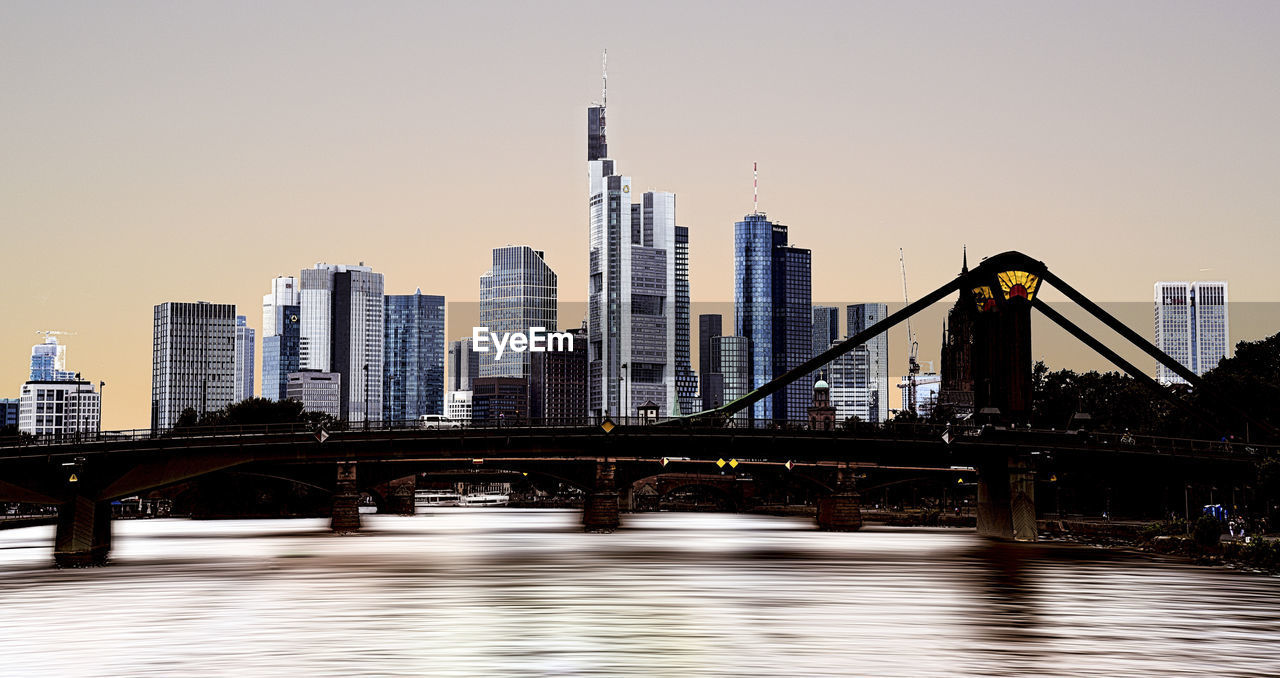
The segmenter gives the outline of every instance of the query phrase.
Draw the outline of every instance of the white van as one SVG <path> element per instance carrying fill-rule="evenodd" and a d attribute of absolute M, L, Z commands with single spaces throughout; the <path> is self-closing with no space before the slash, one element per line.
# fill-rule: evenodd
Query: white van
<path fill-rule="evenodd" d="M 452 419 L 444 415 L 430 414 L 420 416 L 419 421 L 420 428 L 427 429 L 440 429 L 461 428 L 461 422 Z"/>

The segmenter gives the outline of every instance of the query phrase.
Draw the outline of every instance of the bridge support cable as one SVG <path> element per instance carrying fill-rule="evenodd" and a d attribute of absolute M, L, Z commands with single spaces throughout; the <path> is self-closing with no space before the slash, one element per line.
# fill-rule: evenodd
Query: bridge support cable
<path fill-rule="evenodd" d="M 1099 340 L 1050 307 L 1047 303 L 1037 296 L 1032 303 L 1033 307 L 1087 346 L 1107 359 L 1137 381 L 1149 387 L 1180 409 L 1213 429 L 1219 428 L 1220 424 L 1211 420 L 1202 413 L 1171 394 L 1168 389 L 1105 345 Z"/>
<path fill-rule="evenodd" d="M 1044 279 L 1093 316 L 1189 383 L 1194 388 L 1201 389 L 1215 400 L 1224 404 L 1258 428 L 1272 436 L 1280 436 L 1279 432 L 1271 425 L 1254 417 L 1247 409 L 1241 406 L 1232 398 L 1207 384 L 1204 380 L 1106 311 L 1060 278 L 1046 269 L 1042 272 Z"/>
<path fill-rule="evenodd" d="M 852 336 L 736 400 L 716 409 L 685 416 L 671 421 L 677 422 L 710 418 L 724 420 L 781 390 L 798 379 L 805 377 L 826 364 L 872 339 L 959 289 L 962 283 L 962 277 L 958 277 L 896 312 L 891 314 L 881 321 Z"/>

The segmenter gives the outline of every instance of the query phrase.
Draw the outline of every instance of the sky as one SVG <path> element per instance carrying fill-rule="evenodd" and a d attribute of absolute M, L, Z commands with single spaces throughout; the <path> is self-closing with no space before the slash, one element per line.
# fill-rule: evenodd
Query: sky
<path fill-rule="evenodd" d="M 270 279 L 320 262 L 369 264 L 386 276 L 386 293 L 439 293 L 461 308 L 474 301 L 493 246 L 523 243 L 545 251 L 565 301 L 585 301 L 587 253 L 585 108 L 600 97 L 600 50 L 609 49 L 609 151 L 638 189 L 675 191 L 679 223 L 689 227 L 694 308 L 732 312 L 733 222 L 752 209 L 752 162 L 760 163 L 760 209 L 789 226 L 794 245 L 812 248 L 814 303 L 902 302 L 898 249 L 905 250 L 910 292 L 922 295 L 956 274 L 963 245 L 972 261 L 1009 249 L 1025 251 L 1097 301 L 1123 302 L 1125 321 L 1149 336 L 1153 281 L 1228 279 L 1233 307 L 1232 339 L 1256 339 L 1279 330 L 1276 227 L 1280 222 L 1280 2 L 647 2 L 640 5 L 576 2 L 8 2 L 0 3 L 0 265 L 7 273 L 0 298 L 0 397 L 17 397 L 38 330 L 65 330 L 69 367 L 106 386 L 104 428 L 145 427 L 149 420 L 152 307 L 167 300 L 234 303 L 256 329 Z M 1033 350 L 1056 367 L 1106 367 L 1047 328 Z M 936 360 L 940 314 L 917 322 L 923 358 Z M 903 357 L 905 332 L 890 335 L 895 364 Z M 450 338 L 470 334 L 469 322 L 450 322 Z"/>

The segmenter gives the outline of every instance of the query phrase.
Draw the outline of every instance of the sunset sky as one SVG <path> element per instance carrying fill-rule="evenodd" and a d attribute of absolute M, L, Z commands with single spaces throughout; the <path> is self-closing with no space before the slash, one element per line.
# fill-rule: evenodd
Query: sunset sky
<path fill-rule="evenodd" d="M 149 420 L 152 306 L 163 301 L 234 302 L 257 328 L 269 279 L 316 263 L 366 263 L 385 274 L 387 293 L 443 293 L 450 302 L 475 302 L 492 246 L 523 243 L 545 251 L 565 301 L 585 301 L 587 254 L 585 108 L 600 96 L 600 50 L 609 49 L 609 151 L 637 188 L 676 191 L 679 223 L 690 228 L 693 311 L 732 309 L 733 222 L 751 209 L 752 162 L 760 162 L 760 208 L 790 228 L 794 244 L 813 249 L 814 302 L 902 301 L 897 248 L 905 248 L 913 297 L 953 277 L 965 244 L 973 261 L 1004 250 L 1024 250 L 1096 300 L 1125 302 L 1125 320 L 1149 337 L 1152 283 L 1159 279 L 1227 279 L 1233 302 L 1278 302 L 1280 247 L 1280 2 L 884 2 L 448 2 L 6 2 L 0 4 L 0 264 L 7 273 L 0 299 L 0 397 L 17 397 L 39 329 L 68 331 L 69 368 L 106 383 L 104 428 L 143 427 Z M 1046 327 L 1034 350 L 1056 367 L 1104 367 Z M 1233 341 L 1280 331 L 1273 304 L 1232 311 Z M 938 317 L 920 321 L 922 355 L 936 361 Z M 471 321 L 462 314 L 451 320 L 450 338 L 469 334 Z M 895 365 L 903 356 L 904 334 L 889 339 Z"/>

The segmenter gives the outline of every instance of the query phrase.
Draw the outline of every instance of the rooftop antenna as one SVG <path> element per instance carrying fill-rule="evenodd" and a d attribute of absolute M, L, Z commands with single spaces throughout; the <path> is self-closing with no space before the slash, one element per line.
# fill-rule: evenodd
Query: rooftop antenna
<path fill-rule="evenodd" d="M 753 161 L 753 214 L 759 214 L 758 205 L 758 163 Z"/>
<path fill-rule="evenodd" d="M 607 48 L 603 50 L 602 61 L 602 94 L 601 107 L 606 109 L 607 105 Z"/>

